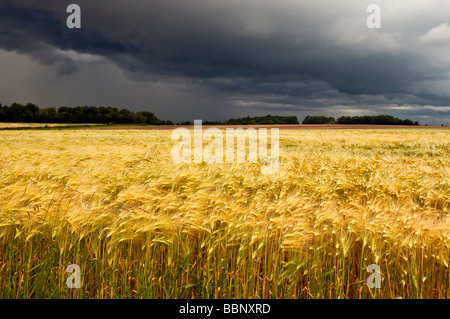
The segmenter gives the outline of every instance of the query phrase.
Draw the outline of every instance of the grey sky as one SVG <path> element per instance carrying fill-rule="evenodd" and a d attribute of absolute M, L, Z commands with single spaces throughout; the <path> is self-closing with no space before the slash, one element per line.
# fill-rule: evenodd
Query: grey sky
<path fill-rule="evenodd" d="M 53 106 L 100 105 L 154 112 L 158 117 L 177 121 L 194 119 L 221 120 L 239 116 L 274 115 L 296 115 L 300 121 L 308 114 L 339 115 L 389 114 L 430 124 L 450 124 L 450 0 L 398 0 L 368 1 L 355 0 L 325 1 L 277 0 L 136 0 L 132 1 L 80 0 L 63 1 L 49 0 L 1 0 L 0 6 L 0 104 L 33 102 L 42 107 Z M 66 8 L 71 2 L 81 6 L 82 29 L 66 28 Z M 380 4 L 382 29 L 368 29 L 366 7 L 372 3 Z"/>

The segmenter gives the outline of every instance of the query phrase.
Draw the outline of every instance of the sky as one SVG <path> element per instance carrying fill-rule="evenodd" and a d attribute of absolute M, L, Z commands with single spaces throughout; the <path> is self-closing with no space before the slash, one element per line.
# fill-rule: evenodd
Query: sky
<path fill-rule="evenodd" d="M 306 115 L 346 116 L 387 114 L 431 125 L 450 125 L 450 0 L 276 0 L 121 0 L 0 0 L 0 103 L 5 104 L 33 102 L 41 107 L 89 105 L 125 108 L 134 111 L 150 111 L 160 118 L 176 121 L 211 120 L 224 120 L 235 117 L 274 115 L 295 115 L 301 122 Z M 81 28 L 67 28 L 68 5 L 73 3 L 81 7 Z M 381 28 L 369 28 L 366 21 L 372 13 L 366 11 L 370 4 L 378 4 L 381 10 Z"/>

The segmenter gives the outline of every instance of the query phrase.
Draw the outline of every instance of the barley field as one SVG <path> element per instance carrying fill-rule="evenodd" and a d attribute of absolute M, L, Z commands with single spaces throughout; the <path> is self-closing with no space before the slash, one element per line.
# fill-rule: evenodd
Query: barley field
<path fill-rule="evenodd" d="M 261 175 L 260 163 L 228 164 L 173 164 L 171 157 L 171 130 L 127 131 L 78 130 L 0 131 L 0 298 L 317 298 L 450 298 L 450 130 L 280 130 L 280 165 L 277 174 Z M 69 288 L 67 267 L 72 264 L 80 265 L 81 288 Z M 369 288 L 367 266 L 377 264 L 381 272 L 380 288 Z"/>

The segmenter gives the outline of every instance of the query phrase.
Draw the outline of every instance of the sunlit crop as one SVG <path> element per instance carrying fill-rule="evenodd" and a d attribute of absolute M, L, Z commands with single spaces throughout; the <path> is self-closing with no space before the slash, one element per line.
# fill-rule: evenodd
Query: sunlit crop
<path fill-rule="evenodd" d="M 0 131 L 0 298 L 398 298 L 450 298 L 449 254 L 450 250 L 450 130 L 338 130 L 296 131 L 280 130 L 280 165 L 277 174 L 263 176 L 260 172 L 261 163 L 227 164 L 173 164 L 171 157 L 171 131 L 113 131 L 82 130 Z M 368 289 L 366 267 L 375 263 L 381 267 L 381 287 Z M 67 288 L 67 269 L 71 263 L 81 267 L 81 288 Z"/>

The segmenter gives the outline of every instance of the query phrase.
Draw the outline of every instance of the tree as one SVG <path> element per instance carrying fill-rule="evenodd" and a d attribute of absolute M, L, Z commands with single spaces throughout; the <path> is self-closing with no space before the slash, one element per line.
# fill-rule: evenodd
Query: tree
<path fill-rule="evenodd" d="M 133 121 L 133 115 L 131 111 L 125 109 L 121 109 L 119 112 L 119 122 L 117 122 L 123 124 L 132 123 Z"/>
<path fill-rule="evenodd" d="M 0 104 L 0 121 L 9 122 L 29 122 L 52 123 L 115 123 L 126 124 L 137 123 L 157 125 L 164 124 L 164 121 L 162 121 L 151 112 L 146 111 L 142 112 L 134 113 L 126 109 L 119 110 L 113 107 L 79 106 L 74 107 L 62 106 L 57 109 L 53 107 L 49 108 L 40 108 L 36 105 L 28 102 L 25 106 L 14 102 L 11 106 L 4 106 Z"/>
<path fill-rule="evenodd" d="M 407 119 L 403 120 L 402 124 L 405 125 L 414 125 L 413 121 L 409 120 L 410 119 Z"/>
<path fill-rule="evenodd" d="M 139 112 L 134 115 L 134 123 L 137 124 L 145 124 L 147 119 L 146 117 Z"/>
<path fill-rule="evenodd" d="M 263 125 L 286 124 L 299 124 L 297 117 L 293 116 L 277 116 L 267 115 L 263 117 L 252 117 L 248 116 L 244 118 L 237 118 L 239 119 L 232 118 L 226 121 L 218 124 L 231 125 Z"/>
<path fill-rule="evenodd" d="M 388 115 L 379 115 L 375 116 L 355 116 L 351 117 L 347 116 L 338 117 L 337 122 L 339 124 L 363 124 L 386 125 L 413 125 L 414 123 L 408 119 L 402 120 L 398 118 Z"/>
<path fill-rule="evenodd" d="M 38 117 L 38 122 L 43 123 L 52 123 L 56 121 L 58 113 L 54 107 L 50 107 L 52 108 L 45 108 L 40 110 L 39 119 Z"/>
<path fill-rule="evenodd" d="M 319 116 L 308 116 L 310 115 L 306 116 L 302 123 L 303 124 L 335 124 L 336 122 L 334 118 L 333 117 Z"/>

